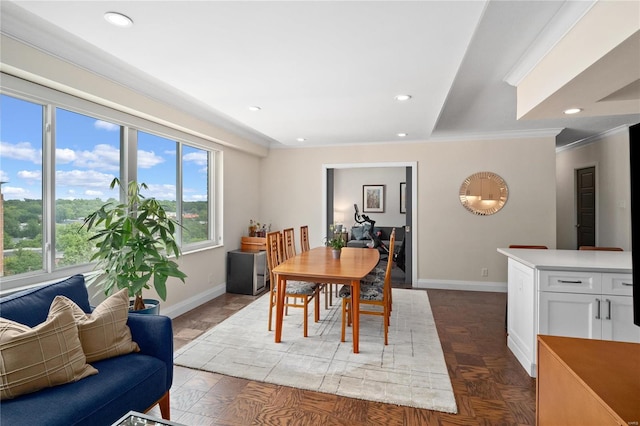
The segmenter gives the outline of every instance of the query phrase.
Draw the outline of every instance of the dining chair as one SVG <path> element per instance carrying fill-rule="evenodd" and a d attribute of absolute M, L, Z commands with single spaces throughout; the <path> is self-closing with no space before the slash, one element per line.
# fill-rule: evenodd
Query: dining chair
<path fill-rule="evenodd" d="M 290 258 L 295 257 L 296 253 L 295 243 L 294 236 L 294 228 L 287 228 L 282 231 L 283 240 L 284 260 L 286 260 Z"/>
<path fill-rule="evenodd" d="M 300 232 L 301 252 L 309 251 L 310 249 L 308 231 L 308 226 L 305 225 L 300 227 Z"/>
<path fill-rule="evenodd" d="M 391 276 L 392 262 L 388 260 L 383 281 L 367 282 L 361 281 L 360 286 L 360 307 L 359 314 L 383 316 L 384 338 L 385 345 L 388 345 L 388 329 L 390 324 L 391 302 Z M 345 285 L 339 290 L 339 295 L 342 299 L 342 318 L 341 341 L 345 343 L 345 334 L 346 324 L 351 325 L 352 306 L 351 293 L 351 286 Z M 395 227 L 391 233 L 389 247 L 389 259 L 393 259 L 393 254 L 395 242 Z M 380 306 L 377 310 L 362 309 L 366 306 Z"/>
<path fill-rule="evenodd" d="M 333 288 L 334 284 L 328 283 L 319 283 L 320 286 L 325 295 L 325 309 L 329 309 L 329 306 L 332 306 Z M 309 240 L 308 235 L 308 226 L 300 226 L 300 232 L 301 252 L 305 252 L 310 250 Z"/>
<path fill-rule="evenodd" d="M 314 299 L 314 321 L 319 322 L 319 286 L 314 283 L 287 280 L 286 284 L 285 297 L 285 307 L 303 308 L 303 333 L 304 337 L 308 337 L 308 305 Z M 272 331 L 272 319 L 273 309 L 276 305 L 277 291 L 277 283 L 272 270 L 284 260 L 282 256 L 282 234 L 278 231 L 267 233 L 267 258 L 270 274 L 269 319 L 268 330 Z"/>
<path fill-rule="evenodd" d="M 602 251 L 623 251 L 623 249 L 618 247 L 612 247 L 592 246 L 581 246 L 580 245 L 579 250 L 583 250 Z"/>
<path fill-rule="evenodd" d="M 548 249 L 548 247 L 544 245 L 527 245 L 511 244 L 513 245 L 509 245 L 509 248 L 528 249 Z"/>

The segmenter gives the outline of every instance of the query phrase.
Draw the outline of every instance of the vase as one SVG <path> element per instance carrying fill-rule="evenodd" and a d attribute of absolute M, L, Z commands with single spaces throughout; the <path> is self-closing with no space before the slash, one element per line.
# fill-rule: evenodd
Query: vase
<path fill-rule="evenodd" d="M 149 314 L 158 315 L 160 312 L 160 301 L 155 299 L 143 299 L 145 305 L 145 309 L 139 310 L 131 310 L 133 306 L 133 301 L 130 302 L 130 313 L 143 314 Z"/>
<path fill-rule="evenodd" d="M 341 251 L 341 250 L 332 249 L 332 255 L 333 259 L 340 259 Z"/>

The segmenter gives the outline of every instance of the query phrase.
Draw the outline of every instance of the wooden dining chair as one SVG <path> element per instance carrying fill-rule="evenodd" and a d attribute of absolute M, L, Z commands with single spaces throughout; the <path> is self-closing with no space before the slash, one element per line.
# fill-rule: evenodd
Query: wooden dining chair
<path fill-rule="evenodd" d="M 287 280 L 286 284 L 285 297 L 285 307 L 303 308 L 303 333 L 304 337 L 308 337 L 308 305 L 314 299 L 314 321 L 319 322 L 319 286 L 314 283 Z M 277 283 L 272 270 L 283 261 L 281 246 L 283 248 L 282 239 L 282 234 L 278 231 L 267 233 L 267 258 L 270 274 L 269 319 L 268 330 L 272 331 L 272 319 L 273 309 L 276 305 L 277 291 Z"/>
<path fill-rule="evenodd" d="M 623 251 L 623 249 L 618 247 L 612 247 L 592 246 L 581 246 L 580 245 L 579 250 L 583 250 L 602 251 Z"/>
<path fill-rule="evenodd" d="M 327 283 L 319 283 L 323 292 L 325 296 L 325 309 L 329 309 L 329 306 L 332 306 L 333 288 L 335 284 Z M 309 240 L 308 233 L 308 226 L 300 226 L 300 232 L 301 252 L 305 252 L 310 250 Z"/>
<path fill-rule="evenodd" d="M 359 314 L 383 316 L 384 338 L 385 345 L 388 345 L 388 329 L 390 324 L 391 302 L 391 276 L 392 262 L 388 260 L 383 281 L 369 282 L 360 282 L 360 298 L 359 302 L 360 306 Z M 341 341 L 345 343 L 345 338 L 346 324 L 351 325 L 352 306 L 351 293 L 351 286 L 345 285 L 340 290 L 339 295 L 342 299 L 342 318 Z M 393 259 L 393 255 L 395 242 L 395 227 L 391 232 L 389 248 L 389 259 Z M 375 310 L 371 310 L 364 308 L 367 306 L 376 306 L 381 307 Z"/>
<path fill-rule="evenodd" d="M 308 230 L 308 226 L 305 225 L 300 227 L 300 242 L 301 252 L 309 251 L 310 250 L 309 239 Z"/>
<path fill-rule="evenodd" d="M 527 245 L 511 244 L 513 245 L 509 245 L 509 248 L 528 249 L 548 249 L 548 247 L 544 245 Z"/>
<path fill-rule="evenodd" d="M 295 243 L 294 236 L 294 228 L 288 228 L 284 229 L 282 233 L 283 239 L 284 261 L 290 258 L 295 257 L 296 253 Z"/>

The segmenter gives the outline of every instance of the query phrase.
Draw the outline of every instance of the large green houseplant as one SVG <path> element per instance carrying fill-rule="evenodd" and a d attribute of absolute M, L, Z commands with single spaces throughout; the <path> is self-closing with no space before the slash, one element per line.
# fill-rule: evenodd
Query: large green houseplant
<path fill-rule="evenodd" d="M 97 249 L 90 260 L 97 260 L 96 268 L 102 272 L 91 279 L 100 279 L 105 295 L 109 295 L 114 289 L 128 289 L 130 297 L 135 297 L 133 310 L 140 310 L 145 308 L 141 290 L 150 288 L 150 281 L 161 300 L 166 300 L 166 282 L 169 277 L 175 277 L 185 283 L 186 274 L 180 271 L 177 263 L 168 258 L 172 253 L 177 259 L 181 253 L 176 241 L 175 232 L 179 225 L 176 220 L 168 216 L 165 210 L 155 198 L 146 198 L 140 194 L 141 188 L 148 189 L 147 185 L 131 181 L 126 190 L 127 198 L 125 203 L 117 204 L 110 201 L 86 217 L 83 226 L 87 230 L 96 232 L 89 239 Z M 125 189 L 117 178 L 110 183 L 112 190 L 116 185 Z"/>

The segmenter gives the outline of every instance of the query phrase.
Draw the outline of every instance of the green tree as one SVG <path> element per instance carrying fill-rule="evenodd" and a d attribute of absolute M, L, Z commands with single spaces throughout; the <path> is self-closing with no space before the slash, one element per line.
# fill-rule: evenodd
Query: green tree
<path fill-rule="evenodd" d="M 40 270 L 42 269 L 42 255 L 40 252 L 22 249 L 19 249 L 11 256 L 3 258 L 4 264 L 4 269 L 5 275 L 14 275 L 31 271 Z"/>
<path fill-rule="evenodd" d="M 64 256 L 58 262 L 59 266 L 77 265 L 87 263 L 89 263 L 92 253 L 92 244 L 88 241 L 94 232 L 89 233 L 83 228 L 81 223 L 72 223 L 67 225 L 59 224 L 56 225 L 56 253 L 60 253 Z"/>

